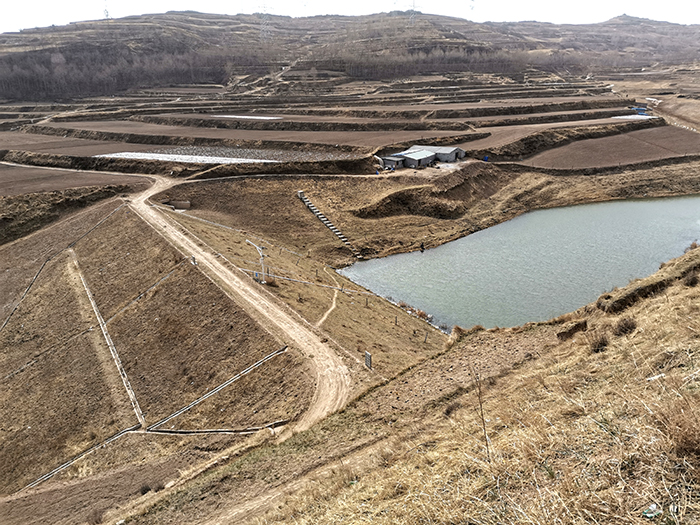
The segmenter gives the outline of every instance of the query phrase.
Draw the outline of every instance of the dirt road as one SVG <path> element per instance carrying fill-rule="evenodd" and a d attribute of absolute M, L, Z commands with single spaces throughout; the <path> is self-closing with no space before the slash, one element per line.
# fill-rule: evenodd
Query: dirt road
<path fill-rule="evenodd" d="M 179 183 L 175 180 L 154 176 L 155 182 L 151 188 L 133 197 L 131 207 L 160 234 L 188 256 L 193 256 L 200 270 L 221 285 L 226 293 L 249 311 L 260 322 L 285 338 L 287 344 L 297 348 L 309 358 L 316 375 L 316 389 L 309 408 L 295 426 L 296 431 L 307 429 L 319 420 L 343 407 L 350 393 L 351 381 L 349 372 L 336 352 L 304 321 L 285 306 L 280 304 L 273 296 L 245 275 L 229 268 L 213 253 L 202 247 L 180 226 L 173 223 L 148 201 L 149 197 Z"/>

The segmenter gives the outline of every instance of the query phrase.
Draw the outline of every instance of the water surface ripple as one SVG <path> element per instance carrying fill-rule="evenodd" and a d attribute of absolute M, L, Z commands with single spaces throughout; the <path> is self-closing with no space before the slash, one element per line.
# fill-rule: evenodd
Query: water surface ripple
<path fill-rule="evenodd" d="M 380 295 L 402 301 L 432 314 L 438 324 L 468 326 L 479 324 L 487 327 L 520 325 L 530 321 L 542 321 L 576 309 L 593 301 L 604 292 L 627 284 L 630 280 L 654 273 L 662 262 L 680 255 L 691 242 L 700 238 L 700 196 L 610 202 L 534 211 L 509 221 L 427 251 L 402 254 L 358 263 L 341 270 L 342 274 Z"/>

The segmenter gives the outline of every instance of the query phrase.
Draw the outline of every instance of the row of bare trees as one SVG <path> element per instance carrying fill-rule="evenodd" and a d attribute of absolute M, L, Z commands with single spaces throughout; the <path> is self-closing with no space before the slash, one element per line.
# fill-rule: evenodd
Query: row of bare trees
<path fill-rule="evenodd" d="M 58 100 L 84 96 L 112 94 L 131 89 L 186 83 L 223 83 L 231 71 L 248 68 L 255 70 L 265 65 L 255 53 L 239 53 L 229 50 L 214 53 L 207 49 L 202 51 L 137 53 L 125 46 L 115 45 L 106 46 L 92 45 L 81 45 L 59 50 L 43 50 L 11 54 L 0 57 L 0 98 L 20 100 Z"/>

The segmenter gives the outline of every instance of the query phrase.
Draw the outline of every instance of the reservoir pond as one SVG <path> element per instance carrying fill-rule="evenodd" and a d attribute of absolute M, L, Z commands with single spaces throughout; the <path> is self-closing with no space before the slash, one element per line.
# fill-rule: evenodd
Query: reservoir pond
<path fill-rule="evenodd" d="M 357 263 L 340 271 L 344 276 L 382 296 L 407 303 L 432 315 L 434 324 L 467 327 L 479 324 L 487 328 L 515 326 L 532 321 L 543 321 L 574 310 L 597 299 L 602 293 L 627 284 L 633 279 L 645 277 L 655 272 L 661 263 L 678 256 L 694 241 L 700 239 L 700 196 L 658 199 L 617 201 L 535 211 L 430 250 L 401 254 Z"/>

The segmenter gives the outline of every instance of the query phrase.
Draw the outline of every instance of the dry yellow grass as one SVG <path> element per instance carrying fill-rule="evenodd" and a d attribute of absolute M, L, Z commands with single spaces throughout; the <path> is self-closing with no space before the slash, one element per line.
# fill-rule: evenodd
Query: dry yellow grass
<path fill-rule="evenodd" d="M 363 475 L 341 470 L 292 498 L 275 513 L 259 519 L 257 523 L 371 523 L 375 524 L 460 523 L 489 524 L 516 523 L 696 523 L 700 518 L 698 493 L 700 457 L 700 362 L 700 323 L 697 318 L 700 290 L 677 281 L 663 293 L 644 299 L 619 315 L 609 315 L 590 307 L 578 311 L 587 315 L 590 329 L 607 334 L 609 345 L 597 354 L 591 351 L 588 334 L 580 334 L 497 380 L 496 386 L 483 385 L 485 426 L 480 419 L 476 389 L 464 394 L 407 440 L 397 442 L 391 450 L 378 451 L 375 466 Z M 613 328 L 623 318 L 633 319 L 637 326 L 626 334 L 614 335 Z M 654 504 L 664 513 L 651 520 L 642 513 Z M 473 334 L 462 333 L 454 345 L 465 345 Z M 490 461 L 483 433 L 489 437 Z"/>
<path fill-rule="evenodd" d="M 280 244 L 274 244 L 251 233 L 233 229 L 213 222 L 207 222 L 187 214 L 171 213 L 170 216 L 231 264 L 246 270 L 261 272 L 258 252 L 247 240 L 265 248 L 266 271 L 277 277 L 269 290 L 318 329 L 356 363 L 363 363 L 365 350 L 373 355 L 373 367 L 376 373 L 369 379 L 358 378 L 358 392 L 367 387 L 360 382 L 369 380 L 375 382 L 386 377 L 392 377 L 404 369 L 442 350 L 446 336 L 425 321 L 427 314 L 415 310 L 413 315 L 373 294 L 337 273 L 331 268 L 308 256 L 291 250 Z M 333 235 L 327 229 L 327 236 L 333 239 Z M 343 245 L 336 239 L 338 245 Z"/>

